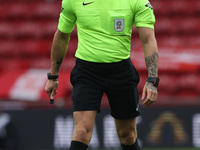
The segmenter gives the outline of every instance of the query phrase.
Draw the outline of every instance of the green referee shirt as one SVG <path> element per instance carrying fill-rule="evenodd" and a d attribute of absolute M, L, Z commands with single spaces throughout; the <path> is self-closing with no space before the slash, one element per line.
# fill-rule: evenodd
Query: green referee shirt
<path fill-rule="evenodd" d="M 135 23 L 137 27 L 143 27 L 154 28 L 155 18 L 152 7 L 148 0 L 62 0 L 62 11 L 60 14 L 58 29 L 62 32 L 67 33 L 71 33 L 76 23 L 77 26 L 78 40 L 78 47 L 75 56 L 80 59 L 92 62 L 108 63 L 117 62 L 130 57 L 131 41 L 132 27 Z"/>

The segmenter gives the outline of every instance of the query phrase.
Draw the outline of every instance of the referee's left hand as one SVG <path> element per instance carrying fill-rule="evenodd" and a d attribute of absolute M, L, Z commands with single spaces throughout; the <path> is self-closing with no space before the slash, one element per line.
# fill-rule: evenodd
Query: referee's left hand
<path fill-rule="evenodd" d="M 148 82 L 146 82 L 143 89 L 142 98 L 141 100 L 144 101 L 143 104 L 145 107 L 151 105 L 153 103 L 157 100 L 158 93 L 157 91 L 157 87 L 155 87 L 152 83 Z M 146 96 L 146 100 L 145 98 Z"/>
<path fill-rule="evenodd" d="M 58 87 L 58 80 L 48 80 L 48 81 L 45 87 L 45 90 L 50 99 L 54 99 L 55 94 L 56 96 L 57 91 L 56 91 Z"/>

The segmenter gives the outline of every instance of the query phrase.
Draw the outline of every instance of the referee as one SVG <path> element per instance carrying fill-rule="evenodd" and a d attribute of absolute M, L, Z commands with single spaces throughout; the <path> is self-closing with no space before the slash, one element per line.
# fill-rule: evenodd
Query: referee
<path fill-rule="evenodd" d="M 137 71 L 131 62 L 130 57 L 132 27 L 135 23 L 140 37 L 143 44 L 144 55 L 148 73 L 147 81 L 143 89 L 142 99 L 144 106 L 148 106 L 157 100 L 157 87 L 159 82 L 158 73 L 158 50 L 154 32 L 154 28 L 155 18 L 152 7 L 148 0 L 62 0 L 62 11 L 59 18 L 58 29 L 54 36 L 51 52 L 51 68 L 48 74 L 48 81 L 46 85 L 45 90 L 50 99 L 54 99 L 58 85 L 58 75 L 60 66 L 65 56 L 67 49 L 71 33 L 76 23 L 77 27 L 78 39 L 78 47 L 76 53 L 76 63 L 71 73 L 70 80 L 73 87 L 72 99 L 73 103 L 73 114 L 75 125 L 70 150 L 86 150 L 91 139 L 94 124 L 96 115 L 100 110 L 100 105 L 103 93 L 106 93 L 109 101 L 112 117 L 114 118 L 117 132 L 123 150 L 140 150 L 137 140 L 136 117 L 140 115 L 138 101 L 139 103 L 139 95 L 137 86 L 139 82 L 139 76 Z"/>

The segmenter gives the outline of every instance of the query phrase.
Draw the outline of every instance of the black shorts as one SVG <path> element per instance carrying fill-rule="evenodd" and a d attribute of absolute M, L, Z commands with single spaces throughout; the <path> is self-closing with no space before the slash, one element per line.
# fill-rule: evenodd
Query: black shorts
<path fill-rule="evenodd" d="M 73 87 L 72 97 L 73 105 L 73 111 L 84 111 L 95 110 L 100 111 L 100 106 L 102 97 L 104 92 L 105 92 L 108 98 L 111 110 L 111 114 L 114 118 L 119 119 L 128 119 L 133 118 L 140 115 L 138 101 L 139 103 L 139 94 L 137 86 L 139 82 L 139 75 L 132 63 L 130 59 L 123 60 L 119 62 L 113 63 L 99 63 L 89 62 L 76 58 L 76 64 L 71 73 L 70 80 Z"/>

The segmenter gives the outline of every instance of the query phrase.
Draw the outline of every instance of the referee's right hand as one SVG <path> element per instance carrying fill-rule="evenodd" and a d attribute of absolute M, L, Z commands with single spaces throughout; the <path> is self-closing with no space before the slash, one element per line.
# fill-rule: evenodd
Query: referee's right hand
<path fill-rule="evenodd" d="M 57 91 L 56 91 L 58 87 L 58 80 L 48 80 L 48 81 L 45 87 L 45 90 L 50 99 L 54 99 L 55 94 L 56 96 Z"/>
<path fill-rule="evenodd" d="M 156 101 L 157 99 L 158 94 L 157 90 L 157 86 L 156 88 L 153 84 L 154 83 L 146 82 L 146 84 L 145 84 L 143 89 L 142 98 L 141 100 L 144 101 L 143 104 L 145 107 L 150 105 Z M 146 96 L 146 100 L 145 98 Z"/>

